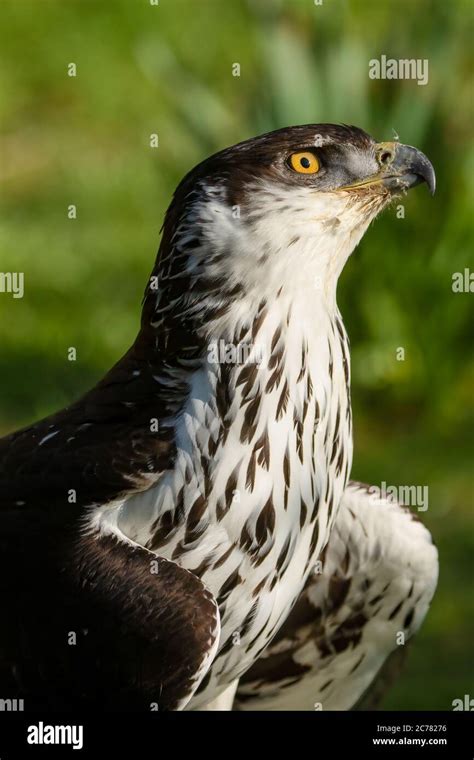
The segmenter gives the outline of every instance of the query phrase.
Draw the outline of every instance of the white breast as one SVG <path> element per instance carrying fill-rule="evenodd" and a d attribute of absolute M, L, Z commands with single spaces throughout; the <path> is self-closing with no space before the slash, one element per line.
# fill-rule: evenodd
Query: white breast
<path fill-rule="evenodd" d="M 176 422 L 177 457 L 175 467 L 148 491 L 131 496 L 111 518 L 126 537 L 198 573 L 217 599 L 221 609 L 221 647 L 228 644 L 225 653 L 214 662 L 210 684 L 201 697 L 202 701 L 249 667 L 262 645 L 268 642 L 290 610 L 312 568 L 312 558 L 318 558 L 326 543 L 351 466 L 352 448 L 343 350 L 337 328 L 333 328 L 330 315 L 321 310 L 317 332 L 312 324 L 316 316 L 293 304 L 289 320 L 287 305 L 279 305 L 267 313 L 255 338 L 255 348 L 267 359 L 257 368 L 251 389 L 238 382 L 243 366 L 206 364 L 193 375 L 188 402 Z M 224 373 L 230 385 L 227 432 L 224 437 L 216 396 Z M 153 542 L 165 513 L 175 516 L 180 492 L 183 496 L 179 518 L 164 542 L 155 547 Z M 255 445 L 265 435 L 269 441 L 269 469 L 257 462 L 253 478 L 248 476 Z M 261 397 L 251 438 L 241 438 L 250 398 Z M 202 495 L 207 502 L 194 533 L 189 537 L 189 519 L 194 504 Z M 276 366 L 272 357 L 282 352 L 285 358 L 279 381 L 268 391 Z M 331 463 L 335 425 L 339 414 L 339 445 Z M 271 500 L 273 518 L 266 524 L 260 515 Z M 287 401 L 281 401 L 285 386 L 289 389 Z M 337 460 L 342 458 L 342 466 L 336 471 Z M 314 542 L 316 521 L 318 536 Z"/>

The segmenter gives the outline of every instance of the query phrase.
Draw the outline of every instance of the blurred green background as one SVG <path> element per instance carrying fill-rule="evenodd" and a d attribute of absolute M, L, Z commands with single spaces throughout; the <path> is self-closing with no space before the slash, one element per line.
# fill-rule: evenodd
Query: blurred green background
<path fill-rule="evenodd" d="M 405 219 L 397 219 L 394 207 L 377 220 L 348 264 L 340 282 L 339 301 L 352 342 L 355 454 L 353 477 L 371 483 L 429 485 L 429 510 L 421 515 L 439 546 L 441 571 L 438 591 L 403 675 L 383 705 L 388 709 L 451 709 L 452 700 L 473 692 L 473 551 L 472 404 L 474 371 L 472 359 L 472 294 L 452 292 L 452 274 L 471 266 L 474 153 L 472 145 L 472 2 L 393 0 L 363 2 L 296 0 L 161 0 L 153 7 L 148 0 L 97 2 L 82 0 L 0 0 L 0 82 L 1 162 L 3 218 L 0 233 L 0 271 L 25 272 L 25 298 L 0 293 L 0 433 L 5 433 L 63 406 L 96 382 L 129 345 L 137 332 L 141 296 L 155 256 L 162 219 L 175 184 L 192 166 L 215 150 L 265 131 L 292 124 L 327 121 L 357 124 L 380 140 L 399 138 L 426 151 L 438 173 L 438 190 L 433 200 L 422 186 L 404 199 Z M 429 84 L 368 78 L 369 59 L 387 57 L 429 59 Z M 77 362 L 66 360 L 69 346 L 77 347 Z M 68 220 L 67 206 L 77 205 L 77 220 Z M 159 134 L 159 149 L 150 148 L 151 133 Z M 67 77 L 67 65 L 77 64 L 77 77 Z M 232 63 L 241 65 L 241 77 L 232 77 Z M 397 361 L 396 348 L 405 348 L 405 361 Z"/>

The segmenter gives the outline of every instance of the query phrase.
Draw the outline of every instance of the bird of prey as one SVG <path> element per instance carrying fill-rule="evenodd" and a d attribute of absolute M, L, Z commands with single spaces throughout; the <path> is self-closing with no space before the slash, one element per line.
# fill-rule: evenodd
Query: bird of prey
<path fill-rule="evenodd" d="M 428 532 L 409 510 L 350 480 L 352 453 L 349 343 L 336 302 L 336 283 L 345 263 L 376 215 L 398 195 L 424 181 L 433 193 L 436 181 L 432 164 L 418 149 L 395 142 L 378 143 L 358 127 L 316 124 L 281 129 L 230 147 L 201 162 L 179 183 L 165 218 L 157 260 L 145 292 L 140 331 L 131 348 L 94 388 L 69 407 L 0 440 L 0 608 L 0 694 L 24 699 L 25 708 L 110 710 L 253 709 L 347 709 L 359 705 L 388 657 L 419 628 L 437 584 L 437 554 Z"/>

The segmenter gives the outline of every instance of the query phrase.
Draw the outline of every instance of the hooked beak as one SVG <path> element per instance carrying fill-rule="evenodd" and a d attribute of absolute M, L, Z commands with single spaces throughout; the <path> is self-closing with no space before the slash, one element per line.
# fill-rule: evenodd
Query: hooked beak
<path fill-rule="evenodd" d="M 400 191 L 407 190 L 425 181 L 432 195 L 434 194 L 436 186 L 436 178 L 434 168 L 426 156 L 416 148 L 396 142 L 385 142 L 377 144 L 377 159 L 381 168 L 377 174 L 349 187 L 358 187 L 376 184 L 382 185 L 395 194 Z"/>

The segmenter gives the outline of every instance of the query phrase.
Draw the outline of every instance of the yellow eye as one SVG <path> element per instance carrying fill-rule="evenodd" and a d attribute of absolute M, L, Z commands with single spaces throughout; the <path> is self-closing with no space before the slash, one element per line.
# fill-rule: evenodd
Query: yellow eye
<path fill-rule="evenodd" d="M 314 174 L 318 172 L 320 168 L 320 164 L 316 155 L 309 151 L 302 151 L 291 154 L 289 158 L 289 164 L 294 171 L 304 174 Z"/>

